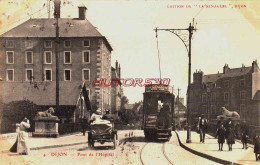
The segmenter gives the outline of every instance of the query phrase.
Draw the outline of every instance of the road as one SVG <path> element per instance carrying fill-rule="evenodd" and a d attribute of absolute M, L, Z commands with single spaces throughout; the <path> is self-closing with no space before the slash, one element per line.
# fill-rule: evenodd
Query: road
<path fill-rule="evenodd" d="M 176 134 L 173 132 L 170 141 L 163 143 L 149 142 L 144 139 L 143 131 L 137 130 L 132 137 L 123 138 L 122 135 L 117 148 L 114 151 L 112 148 L 113 143 L 106 143 L 102 145 L 97 143 L 95 145 L 95 149 L 89 149 L 86 144 L 77 145 L 73 146 L 62 147 L 47 149 L 35 150 L 31 151 L 31 155 L 27 156 L 23 156 L 29 164 L 38 165 L 48 165 L 56 163 L 63 164 L 63 165 L 72 164 L 78 165 L 82 164 L 109 165 L 124 164 L 149 165 L 158 164 L 163 165 L 174 164 L 179 165 L 186 164 L 197 164 L 201 165 L 206 164 L 218 164 L 193 154 L 180 147 L 178 141 Z"/>

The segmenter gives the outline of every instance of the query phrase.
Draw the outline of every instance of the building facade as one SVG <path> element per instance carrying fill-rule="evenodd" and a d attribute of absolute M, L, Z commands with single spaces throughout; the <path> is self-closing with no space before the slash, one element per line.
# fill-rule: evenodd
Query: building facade
<path fill-rule="evenodd" d="M 260 126 L 260 96 L 259 98 L 260 90 L 260 71 L 258 66 L 257 61 L 253 61 L 252 66 L 246 67 L 243 65 L 239 68 L 229 68 L 227 64 L 223 67 L 223 73 L 218 73 L 214 74 L 204 75 L 202 71 L 196 71 L 193 75 L 193 82 L 190 86 L 191 93 L 190 98 L 190 105 L 192 117 L 193 119 L 203 114 L 210 120 L 215 119 L 218 115 L 222 114 L 221 107 L 225 107 L 231 111 L 236 111 L 240 114 L 241 120 L 245 121 L 250 125 L 256 127 Z"/>
<path fill-rule="evenodd" d="M 106 78 L 111 79 L 111 54 L 112 48 L 105 36 L 101 35 L 91 23 L 86 18 L 86 7 L 82 5 L 79 9 L 79 18 L 58 18 L 57 20 L 53 18 L 47 19 L 31 19 L 12 29 L 1 35 L 1 48 L 0 52 L 1 62 L 1 74 L 2 78 L 1 85 L 2 102 L 7 103 L 12 101 L 25 100 L 29 100 L 39 105 L 55 105 L 56 101 L 56 54 L 59 64 L 59 99 L 60 105 L 76 105 L 80 91 L 80 85 L 85 81 L 90 100 L 96 99 L 99 107 L 103 109 L 111 109 L 111 88 L 102 86 L 91 86 L 94 79 Z M 56 43 L 56 28 L 57 22 L 59 27 L 59 39 Z M 58 54 L 55 53 L 57 48 Z"/>
<path fill-rule="evenodd" d="M 122 91 L 121 82 L 116 81 L 112 81 L 111 88 L 111 113 L 114 114 L 118 114 L 118 112 L 120 109 L 121 103 Z M 121 69 L 120 65 L 116 60 L 115 67 L 111 67 L 111 74 L 112 80 L 120 80 L 121 76 Z"/>

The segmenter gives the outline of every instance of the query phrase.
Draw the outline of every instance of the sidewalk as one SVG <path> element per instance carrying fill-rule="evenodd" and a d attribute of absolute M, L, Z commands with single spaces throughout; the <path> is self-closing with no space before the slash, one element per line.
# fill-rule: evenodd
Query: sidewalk
<path fill-rule="evenodd" d="M 83 137 L 82 133 L 78 133 L 80 132 L 77 133 L 64 136 L 59 136 L 58 138 L 54 138 L 36 137 L 29 137 L 28 139 L 28 143 L 30 147 L 31 150 L 44 149 L 49 148 L 53 148 L 57 147 L 74 145 L 83 144 L 87 144 L 87 132 L 85 137 L 84 135 Z M 5 143 L 7 143 L 3 146 L 6 146 L 5 150 L 14 144 L 16 140 L 17 134 L 18 133 L 12 133 L 8 134 L 1 134 L 0 137 L 0 141 L 2 144 Z M 3 149 L 2 147 L 1 150 L 3 150 Z"/>
<path fill-rule="evenodd" d="M 83 134 L 79 132 L 73 134 L 60 136 L 57 138 L 36 137 L 29 137 L 28 140 L 28 144 L 31 150 L 36 150 L 43 149 L 60 147 L 77 145 L 82 144 L 86 144 L 87 146 L 88 135 L 87 131 L 84 137 Z M 0 134 L 0 152 L 7 152 L 10 148 L 15 142 L 16 141 L 17 133 L 10 133 L 6 134 Z M 118 132 L 118 139 L 122 139 L 124 137 L 130 137 L 131 130 L 121 130 L 123 131 Z"/>
<path fill-rule="evenodd" d="M 200 141 L 199 134 L 195 132 L 191 132 L 191 139 L 192 143 L 186 143 L 187 133 L 186 131 L 176 131 L 177 134 L 182 147 L 191 152 L 195 154 L 211 160 L 222 164 L 258 164 L 260 163 L 255 161 L 255 156 L 253 148 L 252 144 L 251 146 L 250 144 L 248 150 L 242 149 L 242 145 L 238 140 L 233 146 L 233 151 L 228 151 L 228 147 L 226 143 L 222 146 L 224 151 L 218 151 L 218 146 L 217 139 L 207 134 L 206 135 L 205 143 L 200 143 Z"/>

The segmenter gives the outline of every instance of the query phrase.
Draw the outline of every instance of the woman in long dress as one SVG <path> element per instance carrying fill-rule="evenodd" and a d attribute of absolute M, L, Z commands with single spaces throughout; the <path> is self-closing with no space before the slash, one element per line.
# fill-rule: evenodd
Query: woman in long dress
<path fill-rule="evenodd" d="M 229 149 L 229 151 L 232 151 L 232 145 L 235 144 L 235 135 L 233 123 L 231 120 L 232 119 L 229 119 L 226 125 L 226 136 L 227 142 Z"/>
<path fill-rule="evenodd" d="M 28 136 L 27 129 L 30 128 L 30 124 L 28 122 L 27 118 L 24 118 L 22 122 L 20 124 L 20 129 L 18 133 L 17 142 L 17 153 L 19 154 L 23 154 L 28 155 L 30 151 L 27 140 L 28 138 Z"/>

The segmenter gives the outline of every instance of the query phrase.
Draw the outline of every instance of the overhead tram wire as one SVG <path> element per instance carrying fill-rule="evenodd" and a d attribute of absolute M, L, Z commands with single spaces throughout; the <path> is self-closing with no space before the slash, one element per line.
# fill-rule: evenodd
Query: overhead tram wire
<path fill-rule="evenodd" d="M 161 67 L 160 64 L 161 66 L 160 61 L 160 56 L 159 45 L 158 40 L 157 27 L 156 29 L 156 34 L 157 48 L 158 56 L 159 66 L 160 80 L 160 84 L 161 82 Z"/>

